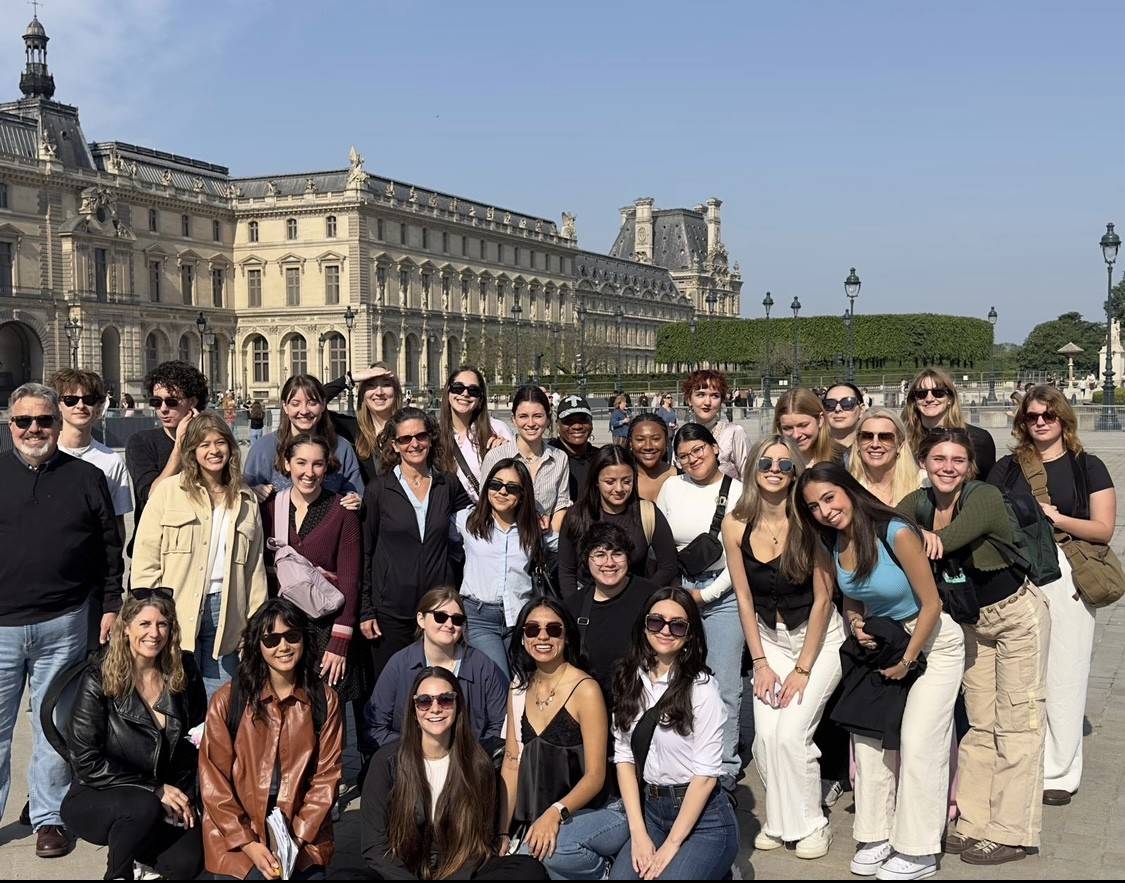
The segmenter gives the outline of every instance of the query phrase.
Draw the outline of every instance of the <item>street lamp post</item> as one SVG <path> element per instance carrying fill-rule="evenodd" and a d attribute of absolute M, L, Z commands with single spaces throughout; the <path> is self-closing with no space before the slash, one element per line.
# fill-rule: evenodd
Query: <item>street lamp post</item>
<path fill-rule="evenodd" d="M 205 374 L 204 352 L 205 348 L 205 335 L 208 325 L 206 317 L 201 310 L 195 320 L 200 338 L 200 372 Z"/>
<path fill-rule="evenodd" d="M 1114 232 L 1114 223 L 1108 223 L 1106 231 L 1099 242 L 1107 268 L 1107 297 L 1105 303 L 1107 329 L 1105 365 L 1103 383 L 1103 406 L 1102 429 L 1111 430 L 1120 430 L 1115 407 L 1115 391 L 1113 363 L 1113 348 L 1112 327 L 1113 323 L 1112 280 L 1113 268 L 1121 243 L 1120 237 Z"/>
<path fill-rule="evenodd" d="M 707 306 L 709 319 L 713 319 L 716 304 L 718 299 L 715 291 L 712 287 L 708 292 L 705 298 Z"/>
<path fill-rule="evenodd" d="M 70 317 L 64 325 L 64 330 L 68 340 L 69 344 L 72 368 L 77 368 L 77 361 L 80 338 L 82 327 L 80 321 L 74 317 Z"/>
<path fill-rule="evenodd" d="M 587 311 L 583 303 L 579 302 L 576 310 L 576 314 L 579 330 L 579 344 L 576 362 L 576 366 L 579 375 L 578 381 L 581 397 L 586 398 L 587 383 L 585 349 L 585 324 Z"/>
<path fill-rule="evenodd" d="M 993 330 L 993 335 L 992 350 L 990 354 L 989 388 L 986 403 L 995 405 L 997 401 L 995 387 L 996 378 L 995 373 L 995 329 L 998 318 L 998 314 L 994 306 L 992 306 L 987 316 L 989 322 Z"/>
<path fill-rule="evenodd" d="M 621 372 L 622 362 L 621 341 L 623 326 L 623 322 L 625 315 L 622 307 L 618 306 L 615 316 L 616 320 L 616 331 L 617 353 L 615 379 L 615 392 L 621 391 Z"/>
<path fill-rule="evenodd" d="M 790 307 L 793 313 L 794 320 L 793 337 L 793 365 L 791 375 L 791 388 L 797 388 L 800 383 L 799 352 L 799 323 L 798 321 L 801 304 L 798 297 L 795 296 Z"/>
<path fill-rule="evenodd" d="M 350 381 L 350 377 L 352 366 L 352 333 L 358 312 L 349 304 L 346 308 L 344 314 L 344 318 L 347 334 L 347 372 L 349 376 L 348 395 L 348 409 L 349 413 L 354 413 L 354 393 Z"/>
<path fill-rule="evenodd" d="M 695 339 L 697 328 L 697 319 L 695 313 L 693 312 L 689 325 L 691 340 L 691 351 L 693 355 L 697 352 Z M 689 368 L 689 371 L 693 371 L 696 364 L 694 360 L 689 360 L 688 364 Z"/>
<path fill-rule="evenodd" d="M 234 392 L 236 391 L 235 376 L 235 352 L 236 346 L 233 337 L 228 341 L 228 350 L 229 354 L 228 361 L 228 381 L 227 386 Z"/>
<path fill-rule="evenodd" d="M 514 367 L 515 385 L 520 386 L 520 361 L 519 334 L 520 318 L 523 310 L 517 300 L 513 305 L 511 311 L 514 318 L 515 365 Z"/>
<path fill-rule="evenodd" d="M 847 381 L 854 384 L 855 378 L 856 344 L 854 324 L 854 303 L 859 294 L 862 282 L 856 273 L 856 268 L 851 267 L 850 272 L 844 283 L 845 291 L 849 301 L 849 306 L 847 316 L 847 321 L 849 341 L 849 356 L 847 368 Z"/>
<path fill-rule="evenodd" d="M 770 386 L 770 373 L 772 362 L 772 334 L 769 322 L 771 309 L 775 305 L 771 294 L 768 290 L 762 304 L 765 310 L 766 330 L 766 346 L 765 369 L 763 373 L 763 408 L 772 408 Z"/>
<path fill-rule="evenodd" d="M 559 365 L 559 346 L 562 327 L 557 321 L 551 325 L 553 352 L 553 360 L 551 368 L 551 375 L 553 384 L 557 383 L 557 377 Z"/>

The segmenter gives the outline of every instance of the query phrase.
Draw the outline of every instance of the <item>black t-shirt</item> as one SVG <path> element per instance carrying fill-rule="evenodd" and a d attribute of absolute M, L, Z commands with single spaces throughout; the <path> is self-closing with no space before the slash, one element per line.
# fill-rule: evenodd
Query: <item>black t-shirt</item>
<path fill-rule="evenodd" d="M 132 482 L 135 502 L 134 515 L 134 538 L 150 493 L 153 482 L 164 469 L 173 453 L 175 442 L 161 427 L 135 433 L 129 438 L 126 449 L 126 465 Z M 127 553 L 132 554 L 133 541 L 131 537 Z"/>
<path fill-rule="evenodd" d="M 578 500 L 580 491 L 584 482 L 589 463 L 593 457 L 601 448 L 588 442 L 584 452 L 576 454 L 563 443 L 558 437 L 549 441 L 549 445 L 563 451 L 568 457 L 570 473 L 569 478 L 569 488 L 572 501 Z"/>
<path fill-rule="evenodd" d="M 1089 518 L 1089 500 L 1079 500 L 1075 470 L 1078 466 L 1079 458 L 1068 455 L 1044 464 L 1047 477 L 1047 485 L 1052 504 L 1065 516 Z M 988 482 L 1004 490 L 1021 494 L 1031 495 L 1031 489 L 1013 455 L 1007 455 L 1000 460 L 988 476 Z M 1080 458 L 1085 461 L 1087 488 L 1090 495 L 1115 486 L 1103 461 L 1091 454 L 1085 454 Z"/>

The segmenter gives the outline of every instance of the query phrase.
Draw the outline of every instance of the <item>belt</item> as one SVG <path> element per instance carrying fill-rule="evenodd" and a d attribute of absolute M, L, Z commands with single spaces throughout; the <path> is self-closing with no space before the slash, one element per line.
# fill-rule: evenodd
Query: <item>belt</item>
<path fill-rule="evenodd" d="M 687 784 L 677 785 L 660 785 L 645 783 L 644 790 L 645 796 L 656 799 L 669 797 L 683 800 L 689 787 Z"/>
<path fill-rule="evenodd" d="M 482 608 L 490 607 L 503 608 L 503 604 L 501 601 L 489 602 L 483 601 L 471 595 L 462 595 L 461 597 L 463 601 L 472 603 Z"/>

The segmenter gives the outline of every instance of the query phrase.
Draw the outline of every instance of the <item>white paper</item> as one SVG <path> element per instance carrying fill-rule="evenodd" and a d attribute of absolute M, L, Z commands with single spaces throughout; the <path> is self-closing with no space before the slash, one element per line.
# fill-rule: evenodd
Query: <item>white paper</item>
<path fill-rule="evenodd" d="M 287 820 L 276 805 L 267 817 L 266 822 L 275 856 L 281 865 L 281 879 L 287 880 L 291 878 L 295 865 L 298 851 L 290 833 Z"/>

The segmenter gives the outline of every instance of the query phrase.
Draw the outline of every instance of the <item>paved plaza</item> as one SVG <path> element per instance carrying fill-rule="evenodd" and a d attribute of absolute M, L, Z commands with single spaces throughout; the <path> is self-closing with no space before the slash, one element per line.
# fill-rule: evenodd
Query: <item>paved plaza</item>
<path fill-rule="evenodd" d="M 944 858 L 939 877 L 954 879 L 1042 879 L 1117 878 L 1125 876 L 1125 771 L 1121 743 L 1117 741 L 1125 729 L 1125 604 L 1099 612 L 1093 666 L 1086 711 L 1085 767 L 1082 788 L 1068 808 L 1044 807 L 1042 854 L 998 868 L 975 868 L 954 857 Z M 0 829 L 0 876 L 6 879 L 101 879 L 105 870 L 105 849 L 80 842 L 70 856 L 43 861 L 34 856 L 34 835 L 17 821 L 26 791 L 25 775 L 30 749 L 29 715 L 20 717 L 13 745 L 13 784 Z M 752 765 L 739 790 L 739 816 L 743 846 L 736 868 L 742 879 L 850 878 L 848 867 L 854 847 L 851 832 L 853 808 L 851 794 L 844 795 L 830 816 L 835 838 L 830 855 L 813 863 L 802 861 L 789 849 L 755 853 L 752 844 L 760 825 L 754 813 L 764 797 L 761 782 Z M 350 801 L 337 827 L 338 854 L 329 874 L 333 879 L 352 879 L 364 876 L 359 851 L 359 800 Z M 1090 450 L 1104 459 L 1118 487 L 1125 486 L 1125 435 L 1089 434 L 1085 437 Z M 1120 506 L 1113 548 L 1125 558 L 1125 505 Z M 353 751 L 348 759 L 348 779 L 354 779 L 356 759 Z M 1009 438 L 997 431 L 998 450 L 1006 449 Z"/>

